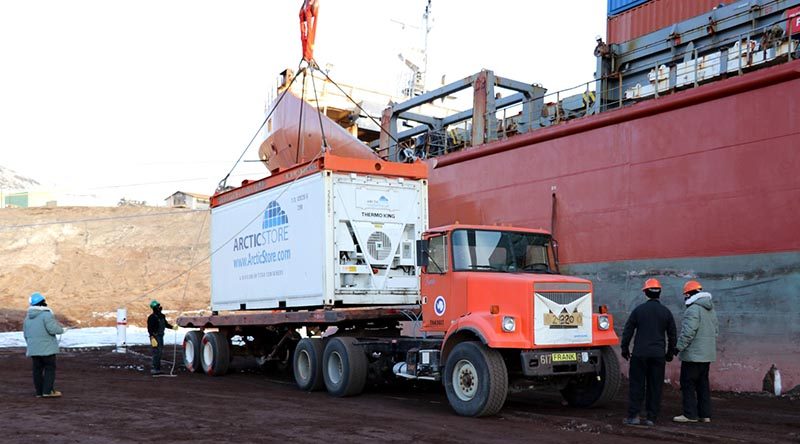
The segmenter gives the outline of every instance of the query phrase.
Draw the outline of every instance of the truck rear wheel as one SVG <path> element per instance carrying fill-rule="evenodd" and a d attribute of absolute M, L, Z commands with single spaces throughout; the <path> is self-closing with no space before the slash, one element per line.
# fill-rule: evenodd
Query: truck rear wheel
<path fill-rule="evenodd" d="M 201 357 L 203 370 L 207 375 L 214 376 L 220 376 L 227 373 L 231 358 L 228 339 L 222 332 L 208 332 L 203 336 L 202 343 L 202 353 Z"/>
<path fill-rule="evenodd" d="M 321 338 L 305 338 L 300 340 L 295 349 L 292 364 L 294 376 L 297 385 L 301 390 L 308 391 L 316 391 L 322 389 L 324 385 L 323 368 L 323 358 L 324 344 Z"/>
<path fill-rule="evenodd" d="M 470 341 L 461 343 L 455 346 L 447 358 L 443 380 L 448 399 L 450 404 L 457 414 L 464 416 L 476 417 L 493 415 L 500 411 L 506 400 L 508 389 L 508 375 L 506 365 L 498 351 L 489 348 L 480 342 Z"/>
<path fill-rule="evenodd" d="M 365 387 L 368 367 L 366 355 L 363 349 L 356 344 L 358 340 L 348 337 L 335 337 L 330 339 L 325 347 L 323 357 L 323 373 L 325 385 L 328 391 L 332 396 L 343 397 L 356 395 L 361 393 Z"/>
<path fill-rule="evenodd" d="M 613 400 L 617 393 L 621 384 L 621 376 L 619 364 L 616 356 L 611 347 L 606 346 L 601 349 L 601 367 L 600 372 L 597 376 L 593 375 L 585 377 L 582 380 L 571 382 L 561 391 L 562 395 L 569 405 L 575 407 L 584 407 L 601 406 Z"/>
<path fill-rule="evenodd" d="M 198 372 L 202 371 L 201 355 L 202 353 L 202 344 L 203 334 L 197 330 L 193 330 L 186 333 L 183 341 L 184 361 L 184 365 L 189 372 Z"/>

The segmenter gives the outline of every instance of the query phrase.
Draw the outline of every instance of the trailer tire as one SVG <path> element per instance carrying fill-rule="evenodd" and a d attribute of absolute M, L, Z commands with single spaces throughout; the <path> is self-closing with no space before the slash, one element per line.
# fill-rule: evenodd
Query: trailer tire
<path fill-rule="evenodd" d="M 611 347 L 606 346 L 601 348 L 601 360 L 600 381 L 593 377 L 580 383 L 571 383 L 561 390 L 562 395 L 570 406 L 583 408 L 604 405 L 612 401 L 618 392 L 622 381 L 619 363 L 616 355 Z"/>
<path fill-rule="evenodd" d="M 220 332 L 208 332 L 203 336 L 202 343 L 202 366 L 205 373 L 210 376 L 221 376 L 227 373 L 231 359 L 230 348 L 227 336 Z"/>
<path fill-rule="evenodd" d="M 203 368 L 201 360 L 202 350 L 202 345 L 203 333 L 197 330 L 193 330 L 186 333 L 183 342 L 183 347 L 184 365 L 189 372 L 201 372 Z"/>
<path fill-rule="evenodd" d="M 468 341 L 457 344 L 452 350 L 447 358 L 443 380 L 449 403 L 456 413 L 462 416 L 477 417 L 494 415 L 499 412 L 505 403 L 508 391 L 508 374 L 506 365 L 500 353 L 476 341 Z"/>
<path fill-rule="evenodd" d="M 316 338 L 304 338 L 299 341 L 294 351 L 292 362 L 292 369 L 297 386 L 302 390 L 307 391 L 316 391 L 320 390 L 324 387 L 323 366 L 323 358 L 324 344 L 322 339 Z"/>
<path fill-rule="evenodd" d="M 325 385 L 330 395 L 337 397 L 344 397 L 357 395 L 363 392 L 366 383 L 368 367 L 367 357 L 362 347 L 358 346 L 356 338 L 346 337 L 335 337 L 330 339 L 325 347 L 323 357 L 323 373 Z"/>

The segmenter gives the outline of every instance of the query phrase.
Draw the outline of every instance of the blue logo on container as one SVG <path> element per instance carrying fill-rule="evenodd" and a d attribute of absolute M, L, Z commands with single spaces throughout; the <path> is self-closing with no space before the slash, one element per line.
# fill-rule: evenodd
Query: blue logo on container
<path fill-rule="evenodd" d="M 379 204 L 384 205 L 388 205 L 389 203 L 389 199 L 382 195 L 379 199 Z"/>
<path fill-rule="evenodd" d="M 262 225 L 262 229 L 267 229 L 288 224 L 288 218 L 285 212 L 281 208 L 279 204 L 275 201 L 271 201 L 268 205 L 265 211 Z"/>

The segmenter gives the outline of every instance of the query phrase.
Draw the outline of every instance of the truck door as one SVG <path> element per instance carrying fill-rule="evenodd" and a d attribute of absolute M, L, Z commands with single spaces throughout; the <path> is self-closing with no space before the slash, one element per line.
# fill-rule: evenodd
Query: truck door
<path fill-rule="evenodd" d="M 421 287 L 423 322 L 422 331 L 431 332 L 446 332 L 450 323 L 446 321 L 451 318 L 448 313 L 448 301 L 451 295 L 452 282 L 452 273 L 447 272 L 450 268 L 450 260 L 448 252 L 448 237 L 445 233 L 429 238 L 429 253 L 428 264 L 424 269 L 421 278 Z"/>

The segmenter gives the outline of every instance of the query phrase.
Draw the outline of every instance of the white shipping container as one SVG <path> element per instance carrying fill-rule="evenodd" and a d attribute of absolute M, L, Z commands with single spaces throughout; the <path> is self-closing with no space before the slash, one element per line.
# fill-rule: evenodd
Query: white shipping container
<path fill-rule="evenodd" d="M 323 170 L 306 177 L 212 208 L 211 244 L 212 310 L 271 309 L 289 307 L 352 306 L 417 304 L 419 300 L 419 273 L 415 263 L 415 242 L 427 228 L 427 181 Z"/>

